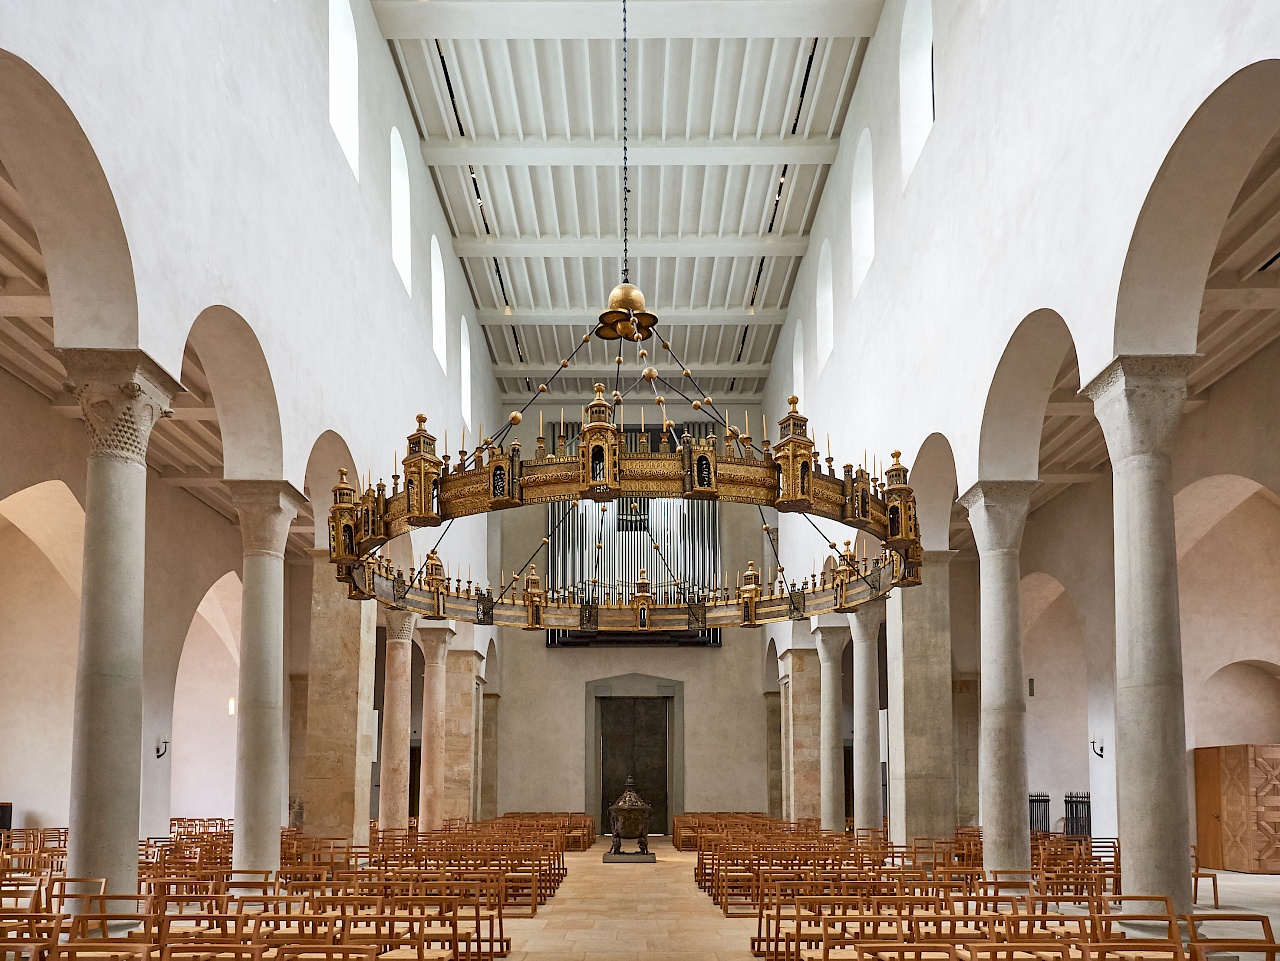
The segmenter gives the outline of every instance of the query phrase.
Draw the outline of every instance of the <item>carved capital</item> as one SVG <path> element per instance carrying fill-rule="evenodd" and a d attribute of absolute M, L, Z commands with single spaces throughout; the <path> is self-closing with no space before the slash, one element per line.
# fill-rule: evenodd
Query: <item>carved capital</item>
<path fill-rule="evenodd" d="M 183 388 L 145 353 L 137 350 L 67 349 L 58 353 L 69 374 L 62 387 L 79 402 L 90 443 L 90 456 L 117 460 L 144 465 L 151 431 L 159 417 L 170 415 L 169 402 Z"/>
<path fill-rule="evenodd" d="M 1186 397 L 1186 378 L 1197 358 L 1189 355 L 1141 355 L 1117 358 L 1081 391 L 1093 400 L 1095 413 L 1103 429 L 1112 463 L 1116 465 L 1133 456 L 1166 456 L 1170 454 Z"/>
<path fill-rule="evenodd" d="M 230 490 L 233 503 L 239 516 L 244 556 L 262 556 L 283 558 L 289 527 L 299 508 L 307 499 L 288 482 L 263 480 L 227 480 L 226 484 Z"/>
<path fill-rule="evenodd" d="M 874 642 L 877 638 L 880 626 L 886 619 L 886 598 L 882 597 L 863 604 L 856 609 L 853 615 L 857 635 L 861 639 L 869 639 Z M 935 552 L 950 554 L 954 552 Z"/>
<path fill-rule="evenodd" d="M 447 627 L 432 627 L 419 629 L 418 633 L 419 643 L 423 651 L 426 665 L 431 666 L 441 666 L 445 665 L 450 642 L 455 635 L 455 631 Z"/>
<path fill-rule="evenodd" d="M 839 660 L 845 647 L 851 640 L 851 629 L 846 615 L 837 615 L 833 617 L 825 615 L 811 619 L 812 632 L 815 636 L 819 660 L 824 663 Z"/>
<path fill-rule="evenodd" d="M 979 481 L 959 498 L 961 504 L 968 509 L 970 523 L 980 554 L 1001 551 L 1017 553 L 1020 547 L 1031 495 L 1038 485 L 1038 481 Z"/>
<path fill-rule="evenodd" d="M 385 613 L 386 621 L 386 640 L 388 644 L 395 643 L 412 643 L 414 631 L 418 621 L 418 614 L 411 611 L 387 609 Z"/>

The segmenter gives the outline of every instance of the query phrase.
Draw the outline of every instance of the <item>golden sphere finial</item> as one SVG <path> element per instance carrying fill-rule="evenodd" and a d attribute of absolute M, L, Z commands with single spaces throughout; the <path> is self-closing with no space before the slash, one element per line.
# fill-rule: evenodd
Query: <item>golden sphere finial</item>
<path fill-rule="evenodd" d="M 520 411 L 512 411 L 509 416 L 509 422 L 513 425 L 518 425 L 522 422 L 523 416 Z"/>

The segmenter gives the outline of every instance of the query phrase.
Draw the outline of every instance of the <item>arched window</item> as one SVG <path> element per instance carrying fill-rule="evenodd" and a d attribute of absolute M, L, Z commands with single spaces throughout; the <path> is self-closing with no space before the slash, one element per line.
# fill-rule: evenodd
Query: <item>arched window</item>
<path fill-rule="evenodd" d="M 460 392 L 463 417 L 469 428 L 472 420 L 472 389 L 471 350 L 468 321 L 462 316 L 460 328 Z"/>
<path fill-rule="evenodd" d="M 359 79 L 357 35 L 349 0 L 329 0 L 329 112 L 330 122 L 354 174 L 359 178 Z"/>
<path fill-rule="evenodd" d="M 914 168 L 934 121 L 933 38 L 931 0 L 907 0 L 904 11 L 900 42 L 899 67 L 900 135 L 904 183 Z"/>
<path fill-rule="evenodd" d="M 401 136 L 397 128 L 393 127 L 390 136 L 390 198 L 392 258 L 407 291 L 412 295 L 411 214 L 410 193 L 407 158 Z"/>
<path fill-rule="evenodd" d="M 833 347 L 834 325 L 834 300 L 832 263 L 830 241 L 824 240 L 821 247 L 818 262 L 816 284 L 816 345 L 815 350 L 816 370 L 822 371 Z"/>
<path fill-rule="evenodd" d="M 793 375 L 792 393 L 800 400 L 800 409 L 803 410 L 804 370 L 804 353 L 805 347 L 803 325 L 798 320 L 793 342 L 793 355 L 792 359 Z"/>
<path fill-rule="evenodd" d="M 851 298 L 856 298 L 874 257 L 875 242 L 872 145 L 870 131 L 864 129 L 859 138 L 855 151 L 851 190 Z"/>
<path fill-rule="evenodd" d="M 433 349 L 443 372 L 447 373 L 446 296 L 444 266 L 437 238 L 433 235 L 431 241 L 431 316 Z"/>

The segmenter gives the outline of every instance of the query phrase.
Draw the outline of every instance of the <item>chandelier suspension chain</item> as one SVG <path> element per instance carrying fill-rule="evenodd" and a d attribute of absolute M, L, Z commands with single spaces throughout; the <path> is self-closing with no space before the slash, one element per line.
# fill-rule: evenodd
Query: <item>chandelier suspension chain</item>
<path fill-rule="evenodd" d="M 623 255 L 621 276 L 624 283 L 629 282 L 629 163 L 628 140 L 628 47 L 627 20 L 627 0 L 622 0 L 622 139 L 623 165 L 623 187 L 622 191 L 623 209 Z"/>

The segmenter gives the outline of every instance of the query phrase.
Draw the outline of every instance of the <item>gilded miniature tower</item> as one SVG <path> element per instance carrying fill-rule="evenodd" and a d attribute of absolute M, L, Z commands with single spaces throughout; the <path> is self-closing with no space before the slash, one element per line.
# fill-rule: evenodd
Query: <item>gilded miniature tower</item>
<path fill-rule="evenodd" d="M 586 421 L 582 426 L 579 444 L 579 454 L 581 477 L 581 496 L 601 502 L 615 500 L 621 492 L 619 431 L 613 421 L 613 407 L 604 398 L 604 384 L 594 384 L 595 398 L 586 408 Z"/>
<path fill-rule="evenodd" d="M 798 398 L 793 394 L 787 399 L 791 409 L 779 422 L 780 437 L 774 447 L 773 454 L 778 473 L 778 489 L 776 509 L 782 512 L 806 512 L 812 509 L 811 477 L 814 454 L 814 445 L 807 433 L 807 419 L 797 411 Z"/>
<path fill-rule="evenodd" d="M 345 580 L 350 574 L 351 564 L 359 558 L 357 547 L 359 536 L 359 507 L 356 500 L 356 489 L 346 481 L 347 473 L 346 469 L 339 469 L 339 482 L 332 488 L 333 504 L 330 510 L 329 529 L 329 546 L 330 562 L 338 566 L 338 578 Z"/>
<path fill-rule="evenodd" d="M 542 581 L 536 570 L 536 565 L 530 564 L 528 572 L 525 576 L 522 595 L 522 600 L 526 608 L 527 622 L 524 630 L 543 630 L 542 614 L 546 603 L 546 593 L 542 585 Z"/>
<path fill-rule="evenodd" d="M 900 463 L 901 452 L 892 451 L 893 463 L 885 472 L 886 485 L 883 494 L 886 507 L 887 531 L 885 546 L 902 558 L 901 569 L 897 571 L 899 578 L 906 584 L 918 584 L 920 580 L 920 567 L 923 559 L 914 494 L 908 483 L 908 469 Z"/>
<path fill-rule="evenodd" d="M 428 554 L 424 568 L 423 585 L 425 589 L 431 592 L 434 600 L 434 614 L 427 615 L 429 619 L 444 619 L 444 595 L 447 589 L 447 580 L 444 567 L 437 553 L 433 550 Z"/>
<path fill-rule="evenodd" d="M 757 626 L 756 606 L 763 592 L 760 574 L 754 567 L 754 561 L 749 561 L 747 570 L 743 574 L 742 586 L 739 590 L 739 596 L 742 603 L 743 613 L 743 626 Z"/>
<path fill-rule="evenodd" d="M 647 575 L 646 569 L 642 568 L 639 573 L 629 605 L 635 613 L 635 628 L 640 629 L 648 629 L 650 613 L 655 601 Z"/>
<path fill-rule="evenodd" d="M 684 482 L 684 498 L 689 499 L 718 499 L 717 480 L 717 456 L 714 434 L 707 440 L 694 440 L 686 428 L 682 440 L 681 451 Z"/>
<path fill-rule="evenodd" d="M 425 428 L 426 416 L 419 414 L 417 418 L 418 427 L 407 439 L 407 454 L 402 462 L 405 478 L 406 520 L 412 527 L 436 526 L 440 523 L 439 502 L 439 480 L 441 475 L 442 461 L 436 454 L 436 438 L 428 433 Z"/>

